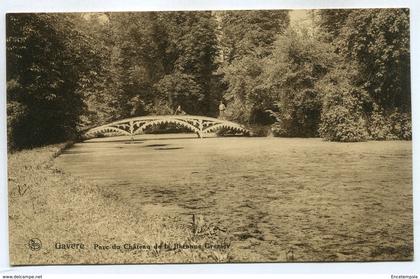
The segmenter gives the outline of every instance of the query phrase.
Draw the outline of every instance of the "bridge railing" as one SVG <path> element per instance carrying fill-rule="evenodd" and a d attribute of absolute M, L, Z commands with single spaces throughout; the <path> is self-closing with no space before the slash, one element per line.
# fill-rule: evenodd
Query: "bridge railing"
<path fill-rule="evenodd" d="M 245 135 L 249 135 L 249 130 L 239 124 L 226 120 L 203 116 L 187 115 L 160 115 L 156 116 L 146 116 L 136 117 L 115 121 L 111 123 L 92 128 L 88 130 L 84 133 L 84 137 L 87 138 L 94 137 L 100 134 L 110 134 L 125 135 L 133 137 L 135 135 L 141 134 L 150 127 L 166 124 L 175 124 L 181 127 L 183 127 L 197 134 L 200 138 L 205 137 L 206 134 L 215 132 L 221 129 L 227 129 Z"/>

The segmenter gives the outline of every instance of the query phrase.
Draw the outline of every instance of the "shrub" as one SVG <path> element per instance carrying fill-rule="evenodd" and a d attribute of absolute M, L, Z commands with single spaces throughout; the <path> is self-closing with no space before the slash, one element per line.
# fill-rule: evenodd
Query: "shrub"
<path fill-rule="evenodd" d="M 238 99 L 236 98 L 227 103 L 225 114 L 225 118 L 231 121 L 237 122 L 242 124 L 246 124 L 249 123 L 251 116 L 251 108 L 247 105 Z"/>
<path fill-rule="evenodd" d="M 16 137 L 16 130 L 18 130 L 20 125 L 26 114 L 26 107 L 20 103 L 15 101 L 11 101 L 7 103 L 7 143 L 9 151 L 13 150 L 20 147 L 17 144 L 15 137 Z"/>
<path fill-rule="evenodd" d="M 391 128 L 390 124 L 387 120 L 382 111 L 377 104 L 373 104 L 373 109 L 369 119 L 368 130 L 370 138 L 370 139 L 375 140 L 383 140 L 392 139 Z"/>
<path fill-rule="evenodd" d="M 401 112 L 397 109 L 395 109 L 395 111 L 390 115 L 391 129 L 392 134 L 396 136 L 398 139 L 411 140 L 412 138 L 411 116 L 409 113 L 405 113 Z"/>
<path fill-rule="evenodd" d="M 381 110 L 377 104 L 374 104 L 372 112 L 369 119 L 369 123 L 368 128 L 370 139 L 377 140 L 396 140 L 398 139 L 411 140 L 412 136 L 411 125 L 411 118 L 409 113 L 403 113 L 396 109 L 391 113 L 387 115 Z"/>
<path fill-rule="evenodd" d="M 271 126 L 269 125 L 252 125 L 247 128 L 250 130 L 250 135 L 256 137 L 267 137 L 271 132 Z"/>
<path fill-rule="evenodd" d="M 319 129 L 319 133 L 322 138 L 333 141 L 348 142 L 353 142 L 364 141 L 368 139 L 368 134 L 366 122 L 363 111 L 363 104 L 367 94 L 365 91 L 350 82 L 351 79 L 348 75 L 349 71 L 343 67 L 326 76 L 318 85 L 320 91 L 323 92 L 323 102 L 321 116 L 321 121 Z"/>
<path fill-rule="evenodd" d="M 155 88 L 158 93 L 161 102 L 167 100 L 169 107 L 177 107 L 177 105 L 181 105 L 182 109 L 189 114 L 194 114 L 199 113 L 200 107 L 204 100 L 204 96 L 203 90 L 197 82 L 195 81 L 193 76 L 177 72 L 172 74 L 164 76 L 159 82 L 154 85 Z"/>
<path fill-rule="evenodd" d="M 275 137 L 287 137 L 289 135 L 288 130 L 284 128 L 284 126 L 279 122 L 277 122 L 273 124 L 271 130 L 272 128 L 272 132 Z"/>
<path fill-rule="evenodd" d="M 345 142 L 353 142 L 366 141 L 368 138 L 368 134 L 366 128 L 366 123 L 361 114 L 355 111 L 344 106 L 336 106 L 329 109 L 323 110 L 321 117 L 321 122 L 319 130 L 320 135 L 327 140 Z"/>

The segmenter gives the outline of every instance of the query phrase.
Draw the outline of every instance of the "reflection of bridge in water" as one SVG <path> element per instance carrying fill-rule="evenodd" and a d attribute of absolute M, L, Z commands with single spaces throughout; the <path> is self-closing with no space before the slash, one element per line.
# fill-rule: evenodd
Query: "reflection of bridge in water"
<path fill-rule="evenodd" d="M 206 134 L 215 132 L 222 129 L 226 129 L 236 133 L 240 133 L 243 135 L 249 135 L 249 131 L 239 124 L 229 121 L 210 117 L 187 115 L 157 115 L 155 116 L 146 116 L 130 118 L 114 122 L 93 128 L 87 131 L 84 135 L 87 138 L 95 137 L 99 135 L 110 136 L 122 136 L 120 135 L 132 136 L 142 134 L 148 128 L 164 124 L 175 124 L 196 133 L 202 139 Z"/>

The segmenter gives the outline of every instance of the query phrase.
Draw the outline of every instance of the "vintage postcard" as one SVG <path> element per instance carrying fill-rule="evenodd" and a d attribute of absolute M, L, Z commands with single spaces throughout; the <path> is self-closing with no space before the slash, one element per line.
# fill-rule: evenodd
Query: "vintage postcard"
<path fill-rule="evenodd" d="M 56 13 L 10 13 L 6 15 L 9 252 L 11 265 L 189 263 L 413 261 L 413 210 L 409 8 L 381 9 L 263 10 L 211 11 Z"/>

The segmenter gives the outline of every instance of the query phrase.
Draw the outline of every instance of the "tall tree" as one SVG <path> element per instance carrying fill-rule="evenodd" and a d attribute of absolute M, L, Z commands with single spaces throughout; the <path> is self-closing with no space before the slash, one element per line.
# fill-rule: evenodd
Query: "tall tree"
<path fill-rule="evenodd" d="M 397 107 L 405 111 L 410 111 L 410 74 L 409 29 L 409 9 L 370 9 L 361 11 L 353 11 L 348 17 L 340 35 L 336 42 L 343 54 L 345 54 L 348 60 L 355 60 L 359 63 L 360 71 L 360 77 L 366 90 L 369 92 L 374 102 L 381 106 L 385 111 L 391 111 Z"/>
<path fill-rule="evenodd" d="M 9 142 L 18 147 L 31 146 L 64 140 L 76 134 L 80 115 L 83 110 L 83 103 L 80 88 L 84 86 L 89 79 L 91 67 L 97 64 L 97 56 L 92 52 L 88 41 L 75 27 L 73 15 L 51 14 L 7 14 L 7 92 L 9 116 L 14 125 L 9 125 Z"/>
<path fill-rule="evenodd" d="M 357 10 L 351 9 L 323 9 L 318 11 L 318 16 L 314 15 L 317 21 L 317 23 L 325 33 L 324 34 L 327 40 L 330 42 L 334 40 L 341 34 L 341 30 L 344 26 L 348 17 L 353 11 L 357 12 Z"/>
<path fill-rule="evenodd" d="M 154 88 L 154 84 L 165 75 L 164 61 L 164 44 L 166 40 L 160 26 L 158 20 L 156 13 L 150 12 L 142 13 L 115 13 L 109 14 L 109 21 L 110 35 L 114 41 L 111 46 L 113 55 L 113 65 L 119 84 L 119 90 L 122 92 L 119 95 L 119 117 L 127 117 L 135 115 L 143 115 L 147 114 L 151 111 L 156 98 L 156 93 Z"/>
<path fill-rule="evenodd" d="M 211 12 L 170 12 L 159 14 L 160 23 L 165 29 L 164 31 L 167 37 L 166 41 L 165 60 L 166 75 L 157 85 L 158 91 L 165 94 L 170 94 L 170 107 L 181 105 L 187 113 L 193 113 L 209 115 L 215 114 L 217 98 L 215 98 L 215 86 L 217 86 L 215 71 L 217 68 L 216 60 L 217 52 L 216 21 Z"/>
<path fill-rule="evenodd" d="M 109 15 L 105 13 L 84 13 L 80 14 L 76 14 L 73 19 L 76 29 L 83 33 L 86 42 L 88 42 L 90 47 L 90 53 L 94 53 L 97 58 L 94 64 L 90 65 L 89 75 L 82 78 L 83 85 L 80 89 L 83 101 L 84 107 L 83 113 L 80 117 L 80 123 L 81 129 L 86 129 L 93 126 L 103 124 L 121 118 L 120 100 L 124 94 L 122 90 L 121 81 L 121 70 L 119 67 L 120 63 L 119 50 L 116 46 L 116 41 L 112 31 Z"/>
<path fill-rule="evenodd" d="M 221 26 L 221 40 L 223 59 L 229 64 L 234 60 L 239 59 L 249 55 L 258 58 L 264 58 L 270 54 L 273 43 L 278 35 L 284 31 L 289 25 L 289 18 L 288 11 L 284 10 L 258 10 L 254 11 L 227 11 L 216 13 Z"/>
<path fill-rule="evenodd" d="M 271 102 L 265 104 L 265 109 L 271 109 L 277 120 L 275 127 L 275 134 L 283 136 L 295 136 L 312 137 L 317 136 L 322 104 L 323 94 L 317 87 L 317 82 L 335 67 L 337 58 L 330 44 L 320 41 L 317 33 L 307 27 L 294 26 L 289 28 L 283 35 L 279 36 L 274 44 L 274 50 L 268 61 L 264 64 L 263 69 L 262 80 L 258 88 L 260 93 L 265 95 L 267 100 Z"/>
<path fill-rule="evenodd" d="M 259 123 L 267 121 L 267 115 L 259 104 L 263 101 L 259 97 L 259 92 L 255 90 L 261 81 L 262 66 L 265 62 L 265 59 L 271 54 L 274 42 L 277 36 L 283 32 L 289 23 L 288 11 L 283 10 L 263 11 L 231 11 L 221 12 L 217 14 L 221 30 L 220 43 L 222 47 L 222 60 L 223 65 L 221 69 L 227 88 L 224 98 L 227 100 L 227 114 L 232 119 L 244 123 Z"/>
<path fill-rule="evenodd" d="M 215 21 L 210 12 L 147 12 L 145 13 L 118 13 L 109 15 L 112 35 L 115 39 L 116 62 L 115 66 L 120 73 L 121 92 L 120 109 L 122 116 L 153 114 L 168 114 L 180 104 L 187 113 L 210 114 L 214 113 L 213 96 L 216 64 L 217 44 L 215 32 Z"/>
<path fill-rule="evenodd" d="M 410 63 L 409 38 L 409 9 L 359 9 L 357 10 L 320 10 L 319 15 L 319 23 L 321 27 L 327 34 L 338 53 L 344 57 L 347 63 L 355 63 L 358 74 L 353 76 L 356 85 L 367 91 L 369 97 L 363 105 L 365 113 L 369 117 L 368 127 L 371 138 L 375 139 L 398 138 L 411 138 L 410 114 L 411 110 Z"/>

